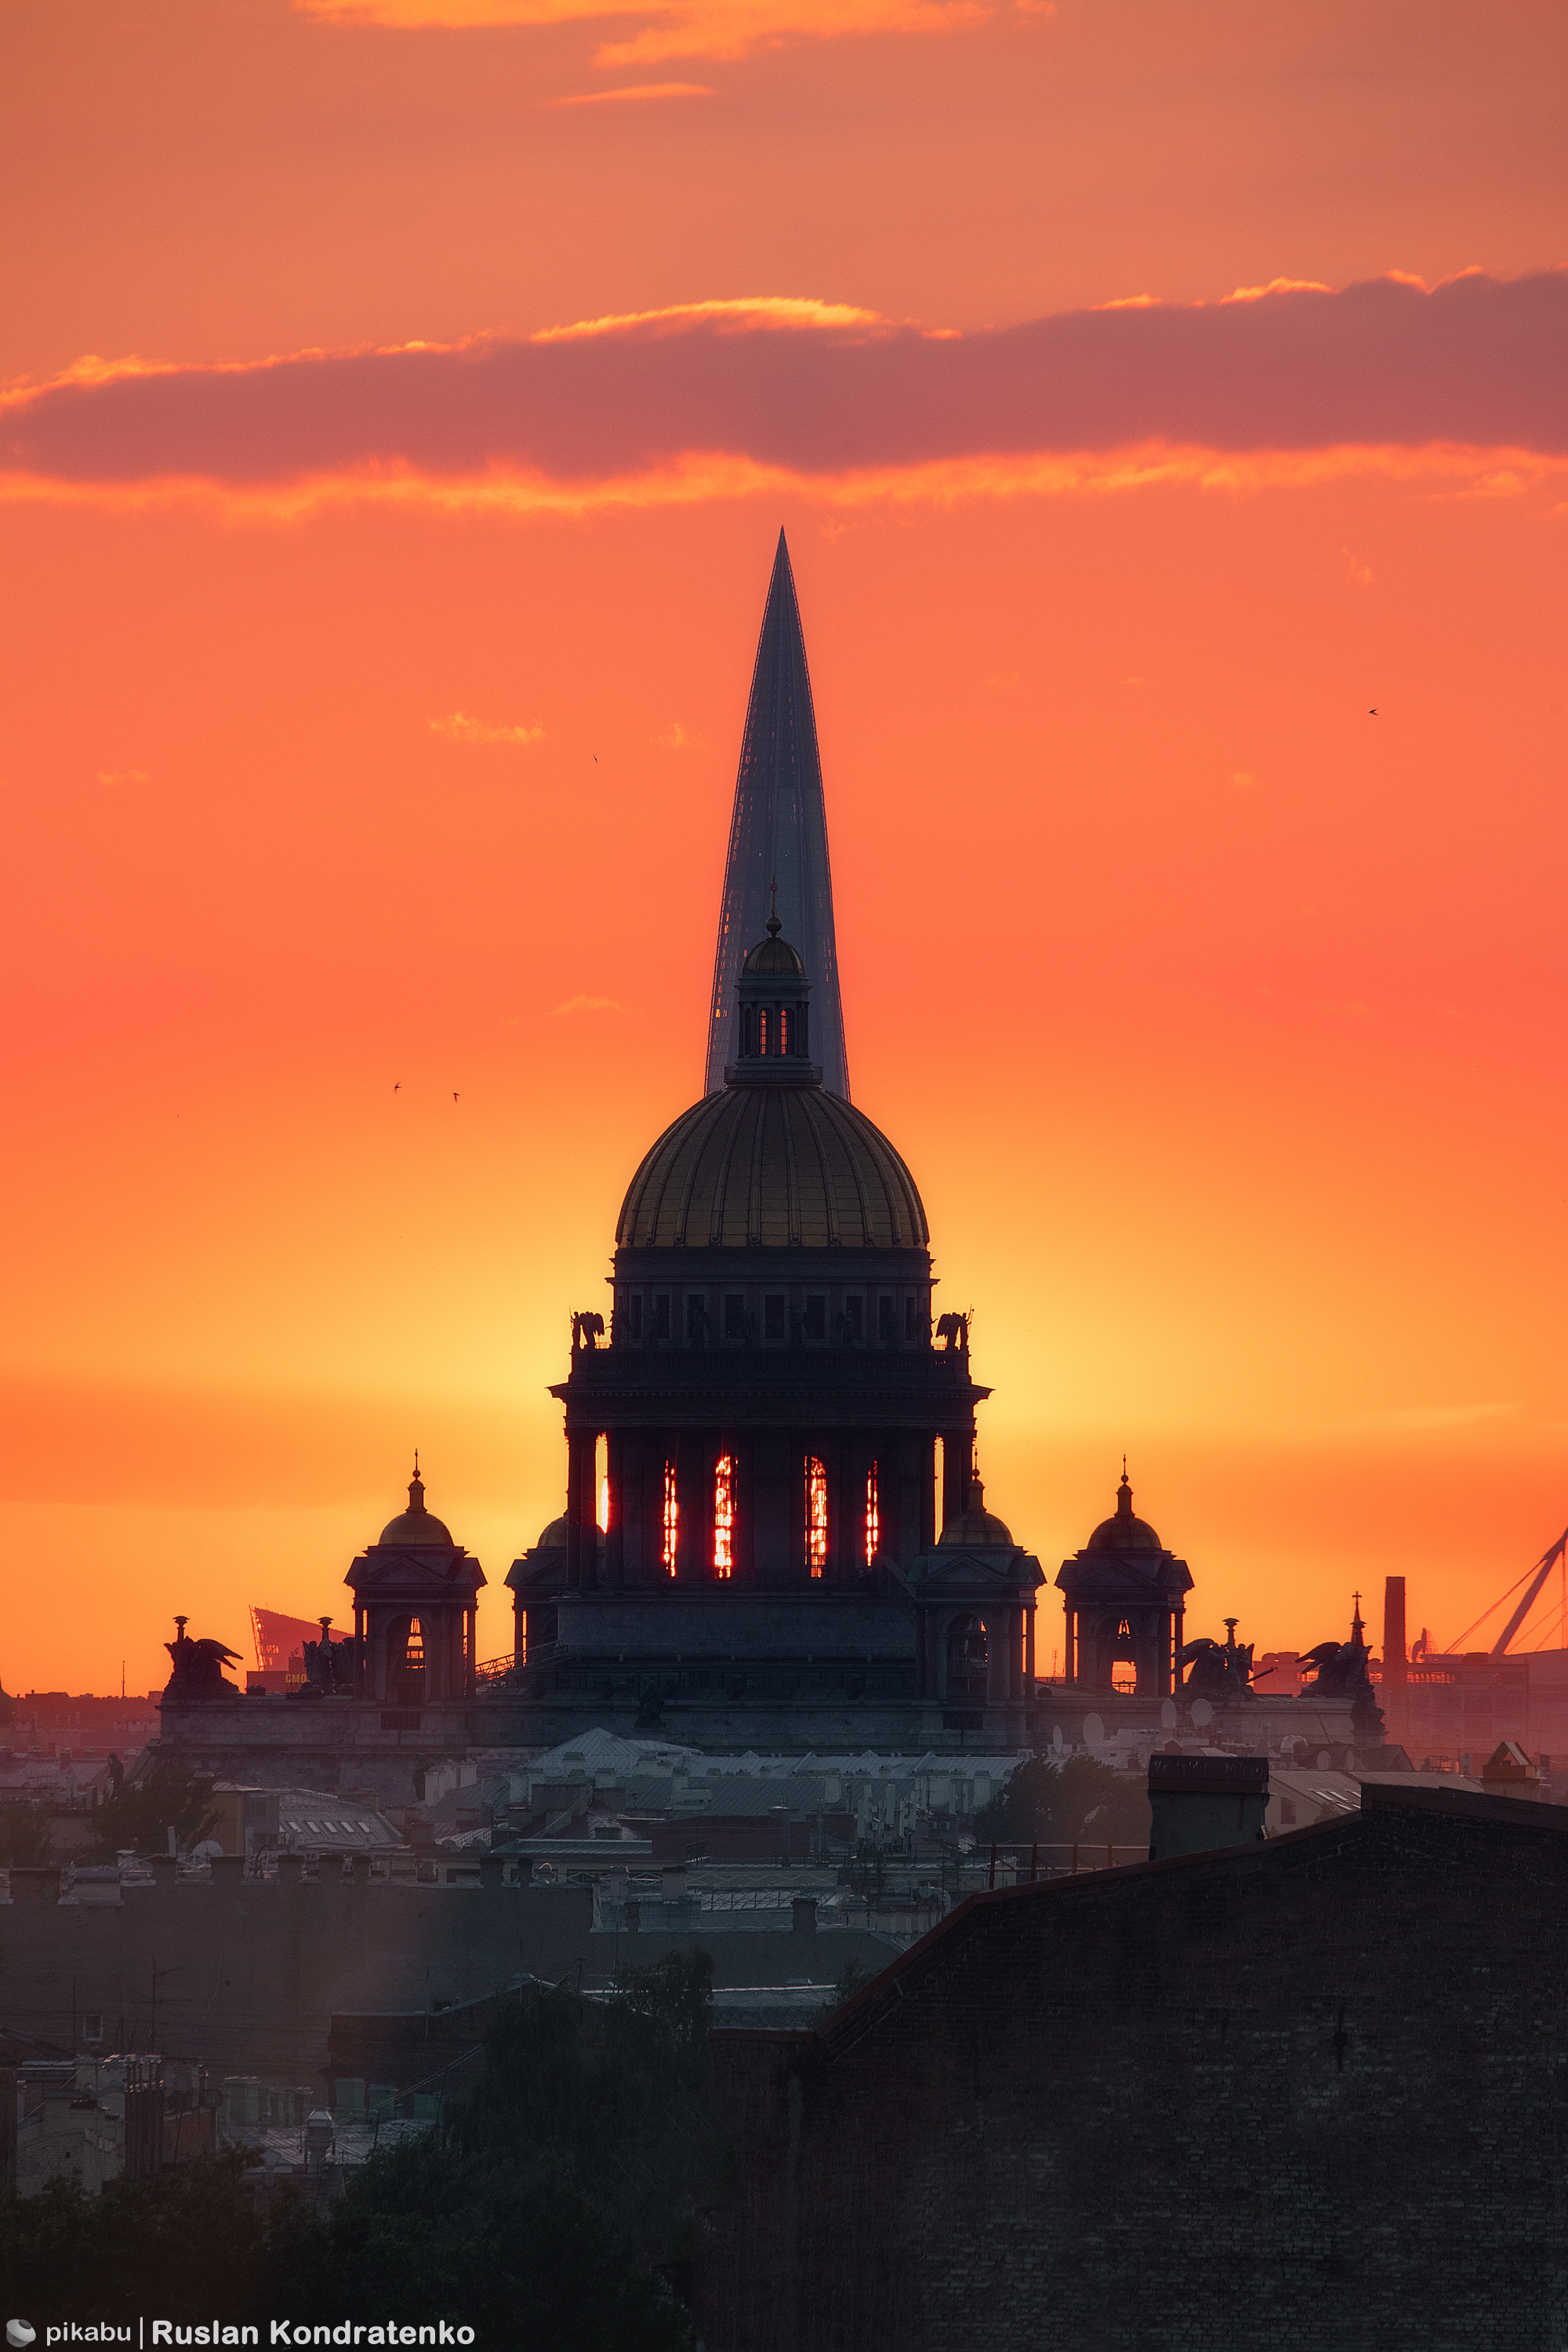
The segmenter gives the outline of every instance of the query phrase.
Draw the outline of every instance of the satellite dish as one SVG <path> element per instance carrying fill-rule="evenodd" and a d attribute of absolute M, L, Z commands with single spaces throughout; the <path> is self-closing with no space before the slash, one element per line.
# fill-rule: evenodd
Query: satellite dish
<path fill-rule="evenodd" d="M 1191 1710 L 1192 1724 L 1200 1728 L 1205 1727 L 1213 1721 L 1215 1710 L 1206 1699 L 1200 1697 L 1194 1702 Z"/>
<path fill-rule="evenodd" d="M 1053 1750 L 1059 1754 L 1064 1747 L 1064 1737 L 1061 1726 L 1058 1724 L 1053 1727 L 1051 1743 Z"/>
<path fill-rule="evenodd" d="M 1178 1713 L 1174 1701 L 1167 1697 L 1163 1704 L 1161 1713 L 1161 1727 L 1168 1730 L 1175 1728 L 1178 1722 Z"/>
<path fill-rule="evenodd" d="M 1091 1748 L 1097 1748 L 1103 1743 L 1105 1736 L 1105 1727 L 1100 1717 L 1096 1714 L 1091 1714 L 1083 1718 L 1082 1734 L 1085 1744 Z"/>

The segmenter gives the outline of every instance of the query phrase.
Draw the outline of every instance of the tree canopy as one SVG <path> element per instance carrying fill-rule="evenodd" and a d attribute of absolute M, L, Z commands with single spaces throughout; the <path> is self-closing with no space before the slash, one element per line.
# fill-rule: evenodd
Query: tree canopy
<path fill-rule="evenodd" d="M 1145 1787 L 1140 1777 L 1117 1771 L 1095 1757 L 1073 1755 L 1059 1761 L 1036 1754 L 1017 1764 L 996 1797 L 975 1816 L 976 1843 L 1060 1844 L 1107 1843 L 1119 1845 L 1148 1844 L 1151 1819 Z"/>
<path fill-rule="evenodd" d="M 128 1780 L 100 1802 L 93 1816 L 94 1842 L 100 1858 L 110 1859 L 121 1850 L 147 1853 L 166 1852 L 169 1829 L 174 1829 L 176 1847 L 184 1852 L 197 1843 L 215 1826 L 218 1817 L 211 1803 L 215 1780 L 193 1772 L 174 1756 L 157 1758 L 144 1777 L 135 1784 Z"/>
<path fill-rule="evenodd" d="M 480 2344 L 515 2346 L 522 2352 L 693 2352 L 693 2325 L 682 2294 L 694 2253 L 698 2212 L 722 2183 L 724 2158 L 707 2099 L 712 1961 L 702 1952 L 623 1972 L 609 2000 L 588 2000 L 569 1987 L 530 1987 L 498 2004 L 475 2093 L 437 2125 L 374 2156 L 330 2203 L 309 2203 L 285 2187 L 258 2209 L 245 2190 L 243 2158 L 233 2152 L 140 2180 L 120 2179 L 91 2199 L 74 2182 L 56 2182 L 37 2197 L 0 2200 L 0 2269 L 16 2308 L 59 2314 L 65 2280 L 76 2310 L 119 2320 L 152 2308 L 181 2323 L 212 2316 L 262 2323 L 283 2308 L 316 2322 L 360 2321 L 393 2309 L 406 2319 L 473 2326 Z"/>
<path fill-rule="evenodd" d="M 46 1867 L 54 1857 L 52 1826 L 49 1815 L 40 1804 L 23 1799 L 15 1799 L 0 1803 L 0 1867 Z"/>

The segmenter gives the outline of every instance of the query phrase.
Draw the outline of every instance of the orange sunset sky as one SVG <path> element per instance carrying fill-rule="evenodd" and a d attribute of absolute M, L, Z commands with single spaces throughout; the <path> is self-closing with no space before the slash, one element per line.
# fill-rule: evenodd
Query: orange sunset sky
<path fill-rule="evenodd" d="M 1305 1648 L 1403 1571 L 1414 1625 L 1452 1642 L 1568 1521 L 1563 565 L 1568 523 L 1568 15 L 1552 0 L 0 0 L 5 290 L 0 303 L 6 1308 L 3 1337 L 6 1689 L 161 1685 L 172 1612 L 249 1654 L 247 1603 L 348 1620 L 343 1570 L 395 1509 L 417 1443 L 435 1507 L 487 1567 L 480 1655 L 510 1648 L 504 1570 L 563 1503 L 559 1408 L 570 1309 L 599 1303 L 618 1200 L 647 1144 L 699 1092 L 718 899 L 749 672 L 777 529 L 788 530 L 817 696 L 854 1098 L 900 1144 L 927 1200 L 944 1307 L 972 1307 L 988 1497 L 1052 1574 L 1109 1507 L 1125 1448 L 1138 1502 L 1196 1577 L 1189 1630 Z M 1561 1640 L 1547 1596 L 1522 1640 Z"/>

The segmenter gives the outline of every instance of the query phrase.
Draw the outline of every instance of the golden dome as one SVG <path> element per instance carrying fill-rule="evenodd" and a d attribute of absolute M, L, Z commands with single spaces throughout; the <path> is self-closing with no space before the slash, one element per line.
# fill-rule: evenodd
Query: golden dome
<path fill-rule="evenodd" d="M 938 1538 L 939 1545 L 974 1548 L 1014 1548 L 1014 1539 L 1006 1524 L 984 1507 L 983 1482 L 976 1475 L 970 1480 L 969 1497 L 964 1510 L 943 1528 Z"/>
<path fill-rule="evenodd" d="M 899 1153 L 870 1120 L 843 1098 L 815 1085 L 731 1085 L 690 1107 L 653 1145 L 628 1187 L 617 1225 L 616 1246 L 629 1249 L 769 1247 L 921 1249 L 930 1246 L 926 1216 L 913 1179 Z"/>
<path fill-rule="evenodd" d="M 1125 1466 L 1116 1497 L 1117 1507 L 1114 1517 L 1100 1523 L 1091 1533 L 1084 1549 L 1090 1551 L 1163 1550 L 1160 1537 L 1151 1525 L 1133 1515 L 1131 1491 Z"/>
<path fill-rule="evenodd" d="M 457 1549 L 454 1539 L 446 1525 L 426 1510 L 424 1500 L 425 1489 L 416 1457 L 415 1473 L 409 1486 L 408 1507 L 384 1528 L 377 1541 L 381 1547 Z"/>

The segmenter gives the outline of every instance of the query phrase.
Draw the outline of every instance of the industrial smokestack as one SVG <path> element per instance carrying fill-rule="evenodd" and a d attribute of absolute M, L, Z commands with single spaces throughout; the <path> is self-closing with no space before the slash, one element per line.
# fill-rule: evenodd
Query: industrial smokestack
<path fill-rule="evenodd" d="M 1406 1716 L 1407 1664 L 1405 1633 L 1405 1579 L 1402 1576 L 1389 1576 L 1385 1581 L 1383 1658 L 1383 1705 L 1386 1739 L 1402 1742 L 1408 1732 Z"/>

